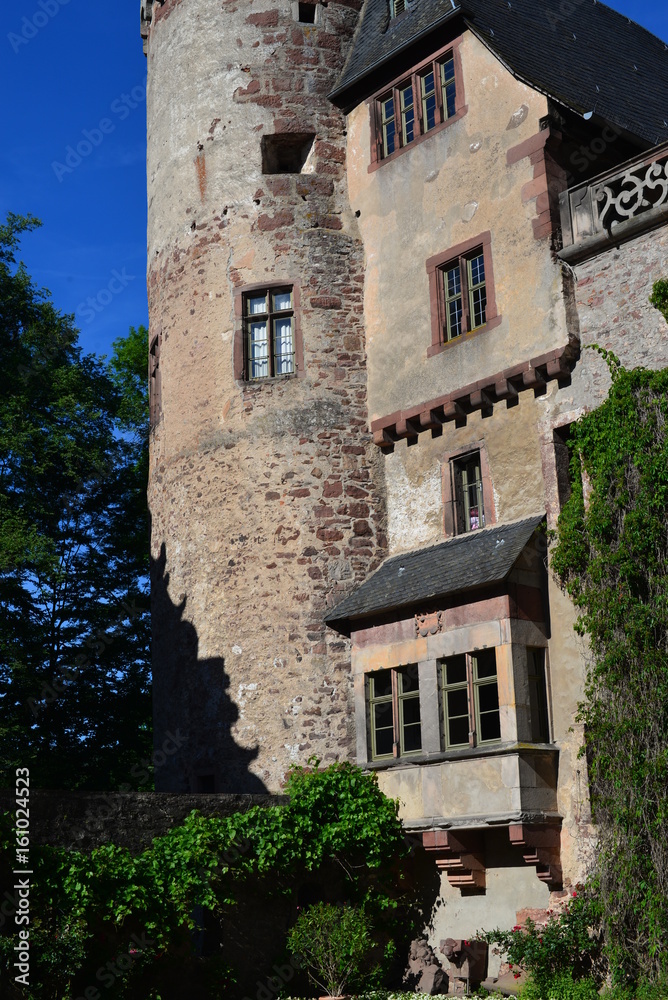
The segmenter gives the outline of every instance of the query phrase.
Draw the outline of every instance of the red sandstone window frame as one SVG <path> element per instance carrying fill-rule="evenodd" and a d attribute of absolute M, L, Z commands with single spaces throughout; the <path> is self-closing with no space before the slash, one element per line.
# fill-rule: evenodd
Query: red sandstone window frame
<path fill-rule="evenodd" d="M 391 81 L 369 99 L 371 122 L 371 161 L 367 170 L 372 172 L 436 133 L 460 120 L 469 110 L 465 102 L 464 83 L 460 53 L 460 47 L 463 36 L 459 36 L 431 56 Z M 431 70 L 440 80 L 440 67 L 451 55 L 453 60 L 455 92 L 454 113 L 444 118 L 442 87 L 436 87 L 436 124 L 425 130 L 422 101 L 421 80 Z M 401 90 L 412 87 L 416 135 L 404 144 L 401 127 L 397 131 L 398 148 L 387 155 L 383 156 L 382 115 L 382 102 L 392 94 L 396 122 L 401 122 Z"/>
<path fill-rule="evenodd" d="M 248 386 L 277 382 L 304 376 L 304 357 L 301 327 L 301 295 L 299 282 L 285 280 L 283 281 L 260 282 L 242 286 L 234 290 L 234 308 L 235 324 L 233 354 L 234 378 Z M 246 339 L 244 301 L 254 293 L 264 291 L 269 295 L 284 289 L 290 289 L 292 294 L 294 371 L 289 373 L 253 378 L 249 377 Z"/>
<path fill-rule="evenodd" d="M 484 528 L 497 522 L 494 500 L 493 487 L 488 459 L 484 442 L 477 441 L 449 454 L 442 462 L 443 525 L 445 537 L 451 537 L 472 531 L 463 524 L 457 510 L 458 504 L 456 481 L 456 466 L 469 456 L 478 455 L 482 485 L 482 500 L 484 515 Z"/>
<path fill-rule="evenodd" d="M 498 326 L 502 318 L 498 313 L 497 309 L 492 261 L 491 232 L 486 231 L 471 239 L 451 247 L 442 253 L 433 256 L 427 260 L 426 265 L 429 282 L 432 342 L 426 356 L 430 357 Z M 446 306 L 444 284 L 444 274 L 448 268 L 457 265 L 461 271 L 464 300 L 468 303 L 466 284 L 466 263 L 477 253 L 482 253 L 484 260 L 486 299 L 486 309 L 485 322 L 471 329 L 467 308 L 465 308 L 464 319 L 465 328 L 461 334 L 448 341 L 446 332 Z"/>

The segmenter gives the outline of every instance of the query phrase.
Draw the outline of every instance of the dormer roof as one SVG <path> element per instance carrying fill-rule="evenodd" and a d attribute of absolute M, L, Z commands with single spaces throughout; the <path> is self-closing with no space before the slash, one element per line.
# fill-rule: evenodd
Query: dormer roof
<path fill-rule="evenodd" d="M 331 98 L 338 105 L 348 111 L 383 85 L 384 80 L 401 72 L 402 56 L 409 67 L 411 56 L 433 36 L 431 50 L 445 45 L 457 26 L 469 28 L 518 79 L 576 113 L 604 120 L 651 146 L 668 139 L 668 45 L 636 23 L 597 0 L 575 0 L 566 6 L 559 0 L 513 0 L 407 0 L 405 12 L 391 19 L 388 0 L 366 0 L 347 62 Z"/>

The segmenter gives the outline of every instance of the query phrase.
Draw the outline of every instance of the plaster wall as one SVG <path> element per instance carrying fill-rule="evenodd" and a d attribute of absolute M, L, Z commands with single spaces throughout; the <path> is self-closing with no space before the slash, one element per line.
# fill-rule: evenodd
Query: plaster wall
<path fill-rule="evenodd" d="M 506 152 L 539 132 L 539 119 L 547 113 L 547 99 L 515 80 L 472 34 L 465 30 L 460 48 L 467 113 L 455 122 L 370 172 L 370 109 L 366 102 L 349 114 L 348 178 L 352 208 L 358 213 L 366 258 L 365 315 L 369 364 L 369 411 L 372 420 L 436 397 L 567 343 L 566 320 L 559 267 L 546 250 L 545 242 L 535 239 L 532 220 L 536 215 L 536 193 L 532 196 L 533 167 L 527 157 L 508 166 Z M 465 336 L 431 358 L 426 356 L 431 343 L 431 312 L 426 260 L 489 229 L 497 309 L 502 319 L 500 325 Z"/>

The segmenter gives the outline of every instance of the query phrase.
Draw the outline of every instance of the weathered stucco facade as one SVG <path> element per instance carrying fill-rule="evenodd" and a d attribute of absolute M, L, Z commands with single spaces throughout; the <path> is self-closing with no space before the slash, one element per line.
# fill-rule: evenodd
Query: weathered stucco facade
<path fill-rule="evenodd" d="M 381 788 L 398 799 L 407 831 L 442 871 L 441 895 L 430 920 L 430 940 L 470 937 L 480 926 L 511 925 L 519 909 L 545 909 L 583 876 L 594 841 L 576 712 L 586 670 L 586 646 L 573 630 L 574 610 L 549 573 L 545 526 L 552 529 L 567 492 L 567 426 L 604 398 L 609 384 L 601 357 L 582 347 L 593 340 L 631 366 L 668 364 L 667 323 L 648 303 L 652 283 L 666 272 L 666 199 L 659 194 L 606 225 L 596 199 L 668 163 L 651 98 L 638 127 L 585 107 L 585 71 L 578 96 L 554 76 L 566 42 L 554 38 L 545 81 L 531 67 L 538 22 L 491 0 L 467 4 L 421 0 L 394 19 L 388 0 L 224 0 L 213 7 L 202 0 L 143 0 L 148 60 L 149 293 L 152 353 L 151 504 L 155 610 L 154 677 L 156 726 L 188 731 L 188 751 L 159 773 L 164 791 L 277 792 L 291 762 L 352 759 L 377 772 Z M 567 58 L 585 60 L 590 18 L 604 18 L 606 31 L 627 31 L 597 5 L 585 7 L 583 48 Z M 261 327 L 271 356 L 257 366 L 255 337 Z M 289 329 L 290 360 L 281 360 L 278 329 Z"/>

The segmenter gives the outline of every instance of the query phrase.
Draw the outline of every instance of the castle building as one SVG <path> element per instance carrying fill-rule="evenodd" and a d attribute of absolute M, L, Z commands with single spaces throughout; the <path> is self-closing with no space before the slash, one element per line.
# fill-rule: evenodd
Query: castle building
<path fill-rule="evenodd" d="M 402 820 L 441 871 L 441 904 L 432 921 L 432 940 L 515 923 L 518 908 L 543 908 L 582 877 L 593 842 L 586 767 L 575 717 L 588 651 L 573 629 L 574 609 L 549 572 L 547 536 L 569 491 L 568 438 L 571 423 L 604 399 L 610 382 L 603 359 L 583 346 L 593 341 L 614 351 L 625 365 L 668 365 L 668 326 L 647 301 L 654 281 L 668 273 L 668 49 L 663 42 L 596 0 L 536 5 L 532 0 L 142 0 L 142 27 L 148 59 L 148 271 L 152 432 L 149 494 L 154 562 L 154 711 L 156 736 L 179 729 L 188 740 L 155 776 L 164 791 L 276 791 L 292 763 L 351 759 L 376 772 L 382 789 L 399 800 Z"/>

